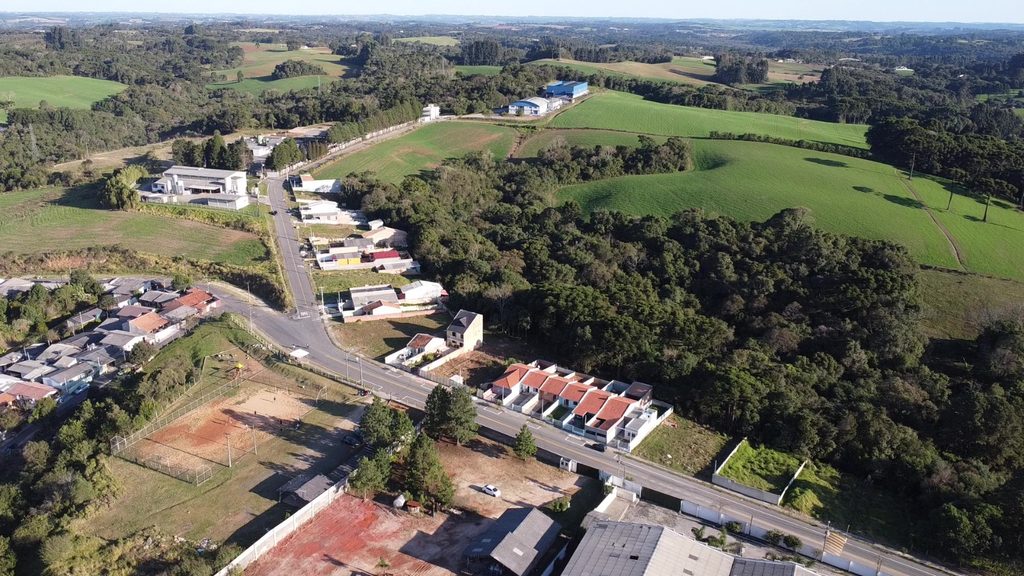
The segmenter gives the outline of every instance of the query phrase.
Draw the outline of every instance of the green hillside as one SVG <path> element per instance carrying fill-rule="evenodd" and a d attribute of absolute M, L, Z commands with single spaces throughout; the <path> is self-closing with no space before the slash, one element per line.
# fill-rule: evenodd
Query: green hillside
<path fill-rule="evenodd" d="M 72 76 L 39 77 L 0 77 L 0 99 L 5 100 L 9 97 L 14 101 L 16 108 L 35 108 L 44 99 L 51 107 L 60 107 L 86 109 L 92 104 L 127 88 L 124 84 L 105 80 Z M 0 123 L 7 123 L 7 112 L 0 110 Z"/>
<path fill-rule="evenodd" d="M 714 110 L 657 103 L 643 100 L 640 96 L 619 92 L 606 92 L 595 95 L 560 114 L 551 121 L 551 126 L 562 128 L 593 128 L 673 136 L 708 137 L 711 131 L 760 134 L 795 140 L 805 140 L 867 149 L 865 138 L 867 125 L 836 124 L 780 115 Z"/>
<path fill-rule="evenodd" d="M 815 224 L 824 229 L 843 234 L 896 241 L 908 247 L 921 263 L 952 268 L 959 266 L 946 239 L 888 165 L 846 157 L 769 144 L 731 141 L 694 141 L 698 168 L 692 172 L 644 176 L 632 176 L 567 187 L 557 193 L 557 201 L 577 200 L 587 212 L 600 208 L 638 214 L 670 215 L 678 210 L 697 207 L 743 220 L 763 221 L 783 209 L 800 206 L 812 209 Z"/>
<path fill-rule="evenodd" d="M 405 136 L 382 142 L 360 151 L 343 157 L 337 161 L 327 165 L 316 173 L 316 178 L 340 178 L 354 172 L 373 171 L 384 181 L 399 182 L 406 176 L 437 165 L 446 158 L 461 156 L 471 151 L 488 149 L 497 157 L 502 158 L 508 155 L 516 135 L 513 129 L 489 124 L 462 122 L 439 122 L 422 127 Z"/>
<path fill-rule="evenodd" d="M 568 130 L 545 130 L 528 138 L 517 147 L 514 156 L 521 158 L 535 157 L 542 150 L 550 146 L 557 141 L 564 142 L 570 147 L 574 146 L 593 147 L 598 145 L 607 146 L 637 146 L 639 142 L 639 134 L 613 131 L 597 130 L 570 129 Z M 663 136 L 652 136 L 651 138 L 660 143 L 668 138 Z"/>
<path fill-rule="evenodd" d="M 320 82 L 325 85 L 346 74 L 349 69 L 342 57 L 333 54 L 329 48 L 319 47 L 290 51 L 282 44 L 262 44 L 257 48 L 256 43 L 244 42 L 233 43 L 244 50 L 244 60 L 241 67 L 216 71 L 215 74 L 226 76 L 226 80 L 207 84 L 206 88 L 212 90 L 223 88 L 230 88 L 243 92 L 257 94 L 269 89 L 284 91 L 317 87 L 317 76 L 307 76 L 274 80 L 271 76 L 276 66 L 288 60 L 299 60 L 320 66 L 324 69 L 325 74 L 320 77 Z M 243 82 L 237 82 L 237 74 L 240 70 L 244 76 Z"/>

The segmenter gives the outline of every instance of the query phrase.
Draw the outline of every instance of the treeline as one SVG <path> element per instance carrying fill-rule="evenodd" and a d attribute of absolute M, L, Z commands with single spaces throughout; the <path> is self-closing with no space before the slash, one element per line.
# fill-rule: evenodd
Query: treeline
<path fill-rule="evenodd" d="M 219 131 L 216 131 L 212 138 L 200 143 L 196 143 L 186 139 L 177 139 L 172 144 L 172 158 L 177 165 L 239 171 L 247 170 L 253 161 L 253 156 L 242 136 L 227 146 Z"/>
<path fill-rule="evenodd" d="M 272 79 L 276 80 L 302 76 L 323 75 L 326 73 L 322 66 L 301 60 L 288 60 L 277 65 L 271 75 Z"/>
<path fill-rule="evenodd" d="M 837 154 L 859 158 L 869 158 L 873 156 L 870 151 L 858 148 L 814 141 L 788 139 L 759 134 L 746 133 L 742 134 L 714 131 L 710 131 L 708 139 L 717 140 L 736 140 L 754 142 L 770 143 L 823 152 Z"/>
<path fill-rule="evenodd" d="M 923 125 L 915 119 L 889 117 L 875 124 L 868 130 L 867 137 L 872 153 L 892 164 L 946 177 L 982 195 L 1001 197 L 1024 207 L 1024 197 L 1017 196 L 1024 188 L 1024 141 L 1008 142 L 993 136 L 974 134 L 956 134 L 945 130 L 936 121 Z"/>
<path fill-rule="evenodd" d="M 533 60 L 545 58 L 562 59 L 570 59 L 589 62 L 604 63 L 631 61 L 647 63 L 658 63 L 671 62 L 674 54 L 659 45 L 629 45 L 617 43 L 611 46 L 601 46 L 588 41 L 573 38 L 555 37 L 546 37 L 539 40 L 526 54 L 526 60 Z"/>
<path fill-rule="evenodd" d="M 420 117 L 422 110 L 421 104 L 414 100 L 408 100 L 390 108 L 371 115 L 362 120 L 351 122 L 340 122 L 335 124 L 328 130 L 327 139 L 329 143 L 343 143 L 361 137 L 379 130 L 414 120 Z"/>

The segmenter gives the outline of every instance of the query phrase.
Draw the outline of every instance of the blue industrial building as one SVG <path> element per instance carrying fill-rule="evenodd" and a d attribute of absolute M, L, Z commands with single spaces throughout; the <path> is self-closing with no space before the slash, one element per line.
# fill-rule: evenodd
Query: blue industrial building
<path fill-rule="evenodd" d="M 589 93 L 587 82 L 569 81 L 558 81 L 547 86 L 545 96 L 550 97 L 567 97 L 573 100 Z"/>

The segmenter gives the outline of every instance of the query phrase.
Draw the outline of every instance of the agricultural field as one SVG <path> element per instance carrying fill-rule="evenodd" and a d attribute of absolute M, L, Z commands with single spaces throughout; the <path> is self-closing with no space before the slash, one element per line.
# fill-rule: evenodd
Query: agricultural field
<path fill-rule="evenodd" d="M 466 65 L 456 65 L 455 70 L 467 76 L 477 75 L 492 76 L 499 74 L 503 70 L 501 66 L 478 65 L 474 66 Z"/>
<path fill-rule="evenodd" d="M 288 51 L 283 44 L 261 44 L 258 49 L 254 43 L 242 42 L 233 44 L 242 47 L 245 54 L 242 67 L 214 72 L 226 76 L 226 81 L 210 83 L 205 86 L 209 89 L 231 88 L 244 92 L 257 94 L 270 89 L 286 91 L 317 86 L 317 76 L 310 76 L 273 80 L 271 75 L 277 65 L 288 60 L 300 60 L 321 66 L 325 72 L 325 76 L 320 76 L 320 81 L 325 84 L 345 75 L 349 68 L 343 61 L 342 57 L 332 54 L 329 48 L 317 47 L 293 51 Z M 236 81 L 236 75 L 240 70 L 246 78 L 240 83 Z"/>
<path fill-rule="evenodd" d="M 388 354 L 404 347 L 412 337 L 419 333 L 424 333 L 442 336 L 445 327 L 451 322 L 451 317 L 443 312 L 426 316 L 418 316 L 388 320 L 350 323 L 346 324 L 336 323 L 332 327 L 337 338 L 343 348 L 366 357 L 382 360 Z"/>
<path fill-rule="evenodd" d="M 576 200 L 587 213 L 597 209 L 615 210 L 636 214 L 670 215 L 681 209 L 697 208 L 747 221 L 764 221 L 785 208 L 809 207 L 815 226 L 837 233 L 898 242 L 906 246 L 921 263 L 957 269 L 958 264 L 947 240 L 889 166 L 865 160 L 770 144 L 734 141 L 693 141 L 697 168 L 691 172 L 626 177 L 566 187 L 556 193 L 556 202 Z"/>
<path fill-rule="evenodd" d="M 651 64 L 634 62 L 596 63 L 562 59 L 542 59 L 531 62 L 531 64 L 567 67 L 585 74 L 642 78 L 647 80 L 675 82 L 697 85 L 715 84 L 716 65 L 714 61 L 693 57 L 675 57 L 672 62 Z M 823 68 L 819 65 L 788 63 L 769 61 L 769 83 L 788 83 L 816 81 Z M 748 85 L 745 89 L 758 89 L 764 85 Z"/>
<path fill-rule="evenodd" d="M 353 172 L 374 171 L 381 180 L 398 183 L 406 176 L 436 167 L 446 158 L 459 157 L 469 152 L 486 149 L 491 151 L 498 159 L 508 155 L 516 136 L 515 129 L 480 123 L 458 122 L 440 122 L 427 125 L 401 137 L 382 142 L 328 164 L 315 173 L 316 178 L 342 178 Z"/>
<path fill-rule="evenodd" d="M 12 99 L 16 108 L 35 108 L 43 99 L 52 107 L 87 109 L 94 103 L 124 90 L 127 86 L 117 82 L 90 78 L 70 76 L 39 77 L 0 77 L 0 99 Z M 0 124 L 7 123 L 7 112 L 0 109 Z"/>
<path fill-rule="evenodd" d="M 920 270 L 918 276 L 924 297 L 922 303 L 922 329 L 929 338 L 972 340 L 976 338 L 984 321 L 993 315 L 1020 310 L 1024 304 L 1024 282 L 982 276 L 974 274 L 963 274 L 933 270 Z"/>
<path fill-rule="evenodd" d="M 739 447 L 728 461 L 719 474 L 736 481 L 744 485 L 776 494 L 781 494 L 799 467 L 801 462 L 794 456 L 765 447 L 755 447 L 743 439 Z"/>
<path fill-rule="evenodd" d="M 704 474 L 709 477 L 715 459 L 723 450 L 729 440 L 728 436 L 712 431 L 676 414 L 672 414 L 640 444 L 634 454 L 647 460 L 668 466 L 678 471 L 691 475 Z"/>
<path fill-rule="evenodd" d="M 228 263 L 245 266 L 267 259 L 268 251 L 256 235 L 203 223 L 154 214 L 103 210 L 99 207 L 94 186 L 64 190 L 51 188 L 0 194 L 0 245 L 4 250 L 24 254 L 116 245 L 135 248 L 139 251 L 166 256 L 186 256 L 193 259 Z"/>
<path fill-rule="evenodd" d="M 865 125 L 830 123 L 770 114 L 714 110 L 655 103 L 631 94 L 611 91 L 594 95 L 556 116 L 549 124 L 554 128 L 591 128 L 673 136 L 708 137 L 711 131 L 758 134 L 794 140 L 805 140 L 867 149 Z"/>
<path fill-rule="evenodd" d="M 395 38 L 394 42 L 415 43 L 420 43 L 439 46 L 455 46 L 459 44 L 459 40 L 450 36 L 426 36 L 424 37 L 413 37 Z"/>
<path fill-rule="evenodd" d="M 548 129 L 531 136 L 519 143 L 513 153 L 514 158 L 535 158 L 540 151 L 551 146 L 554 142 L 563 142 L 571 147 L 575 146 L 592 147 L 599 145 L 604 146 L 637 146 L 639 134 L 615 131 L 571 129 L 564 130 L 556 129 Z M 653 136 L 652 139 L 659 143 L 663 143 L 668 138 L 663 136 Z"/>
<path fill-rule="evenodd" d="M 106 462 L 122 488 L 107 506 L 79 522 L 75 529 L 80 533 L 111 540 L 121 538 L 153 525 L 165 533 L 197 541 L 207 537 L 216 542 L 233 542 L 244 548 L 286 517 L 292 510 L 278 502 L 277 488 L 299 472 L 328 472 L 348 458 L 352 449 L 339 442 L 344 430 L 354 428 L 355 390 L 288 365 L 271 363 L 263 366 L 233 346 L 248 341 L 245 332 L 225 322 L 215 322 L 199 327 L 193 335 L 170 344 L 146 369 L 150 371 L 175 357 L 184 357 L 191 363 L 206 360 L 196 394 L 186 395 L 182 403 L 225 382 L 235 361 L 244 361 L 248 371 L 240 376 L 238 391 L 200 408 L 156 432 L 160 440 L 175 443 L 181 448 L 216 459 L 224 457 L 225 441 L 221 430 L 243 415 L 257 419 L 248 409 L 270 413 L 276 405 L 284 409 L 301 405 L 302 425 L 263 430 L 264 421 L 255 421 L 258 455 L 252 452 L 252 442 L 244 443 L 253 430 L 240 428 L 231 435 L 234 448 L 232 467 L 210 463 L 214 471 L 210 479 L 196 486 L 117 457 L 109 457 Z M 306 392 L 323 387 L 318 403 Z"/>
<path fill-rule="evenodd" d="M 996 100 L 1007 103 L 1014 102 L 1015 106 L 1013 109 L 1014 113 L 1020 116 L 1024 117 L 1024 90 L 1020 90 L 1001 94 L 981 94 L 976 96 L 976 101 L 983 102 L 989 100 Z"/>

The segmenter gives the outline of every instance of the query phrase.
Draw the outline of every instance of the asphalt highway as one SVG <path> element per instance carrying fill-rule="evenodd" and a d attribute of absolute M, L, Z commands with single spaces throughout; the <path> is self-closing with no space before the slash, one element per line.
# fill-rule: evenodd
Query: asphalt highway
<path fill-rule="evenodd" d="M 267 180 L 271 207 L 278 212 L 274 218 L 288 282 L 296 301 L 296 311 L 283 315 L 261 304 L 252 303 L 243 293 L 214 287 L 213 291 L 223 300 L 223 310 L 237 313 L 251 319 L 255 329 L 274 344 L 284 349 L 301 348 L 309 353 L 304 361 L 339 375 L 344 375 L 388 399 L 421 409 L 434 383 L 376 362 L 347 353 L 335 346 L 320 315 L 317 299 L 306 264 L 301 257 L 292 218 L 288 212 L 286 196 L 280 179 Z M 478 404 L 478 424 L 512 438 L 524 424 L 531 428 L 539 448 L 621 477 L 626 476 L 646 487 L 743 520 L 752 519 L 757 525 L 797 536 L 806 544 L 822 549 L 826 533 L 826 525 L 791 516 L 780 509 L 719 488 L 707 483 L 625 455 L 612 450 L 603 453 L 587 448 L 584 439 L 512 410 L 501 410 L 480 400 Z M 850 536 L 841 557 L 893 576 L 935 576 L 952 572 L 918 562 L 912 558 Z"/>

